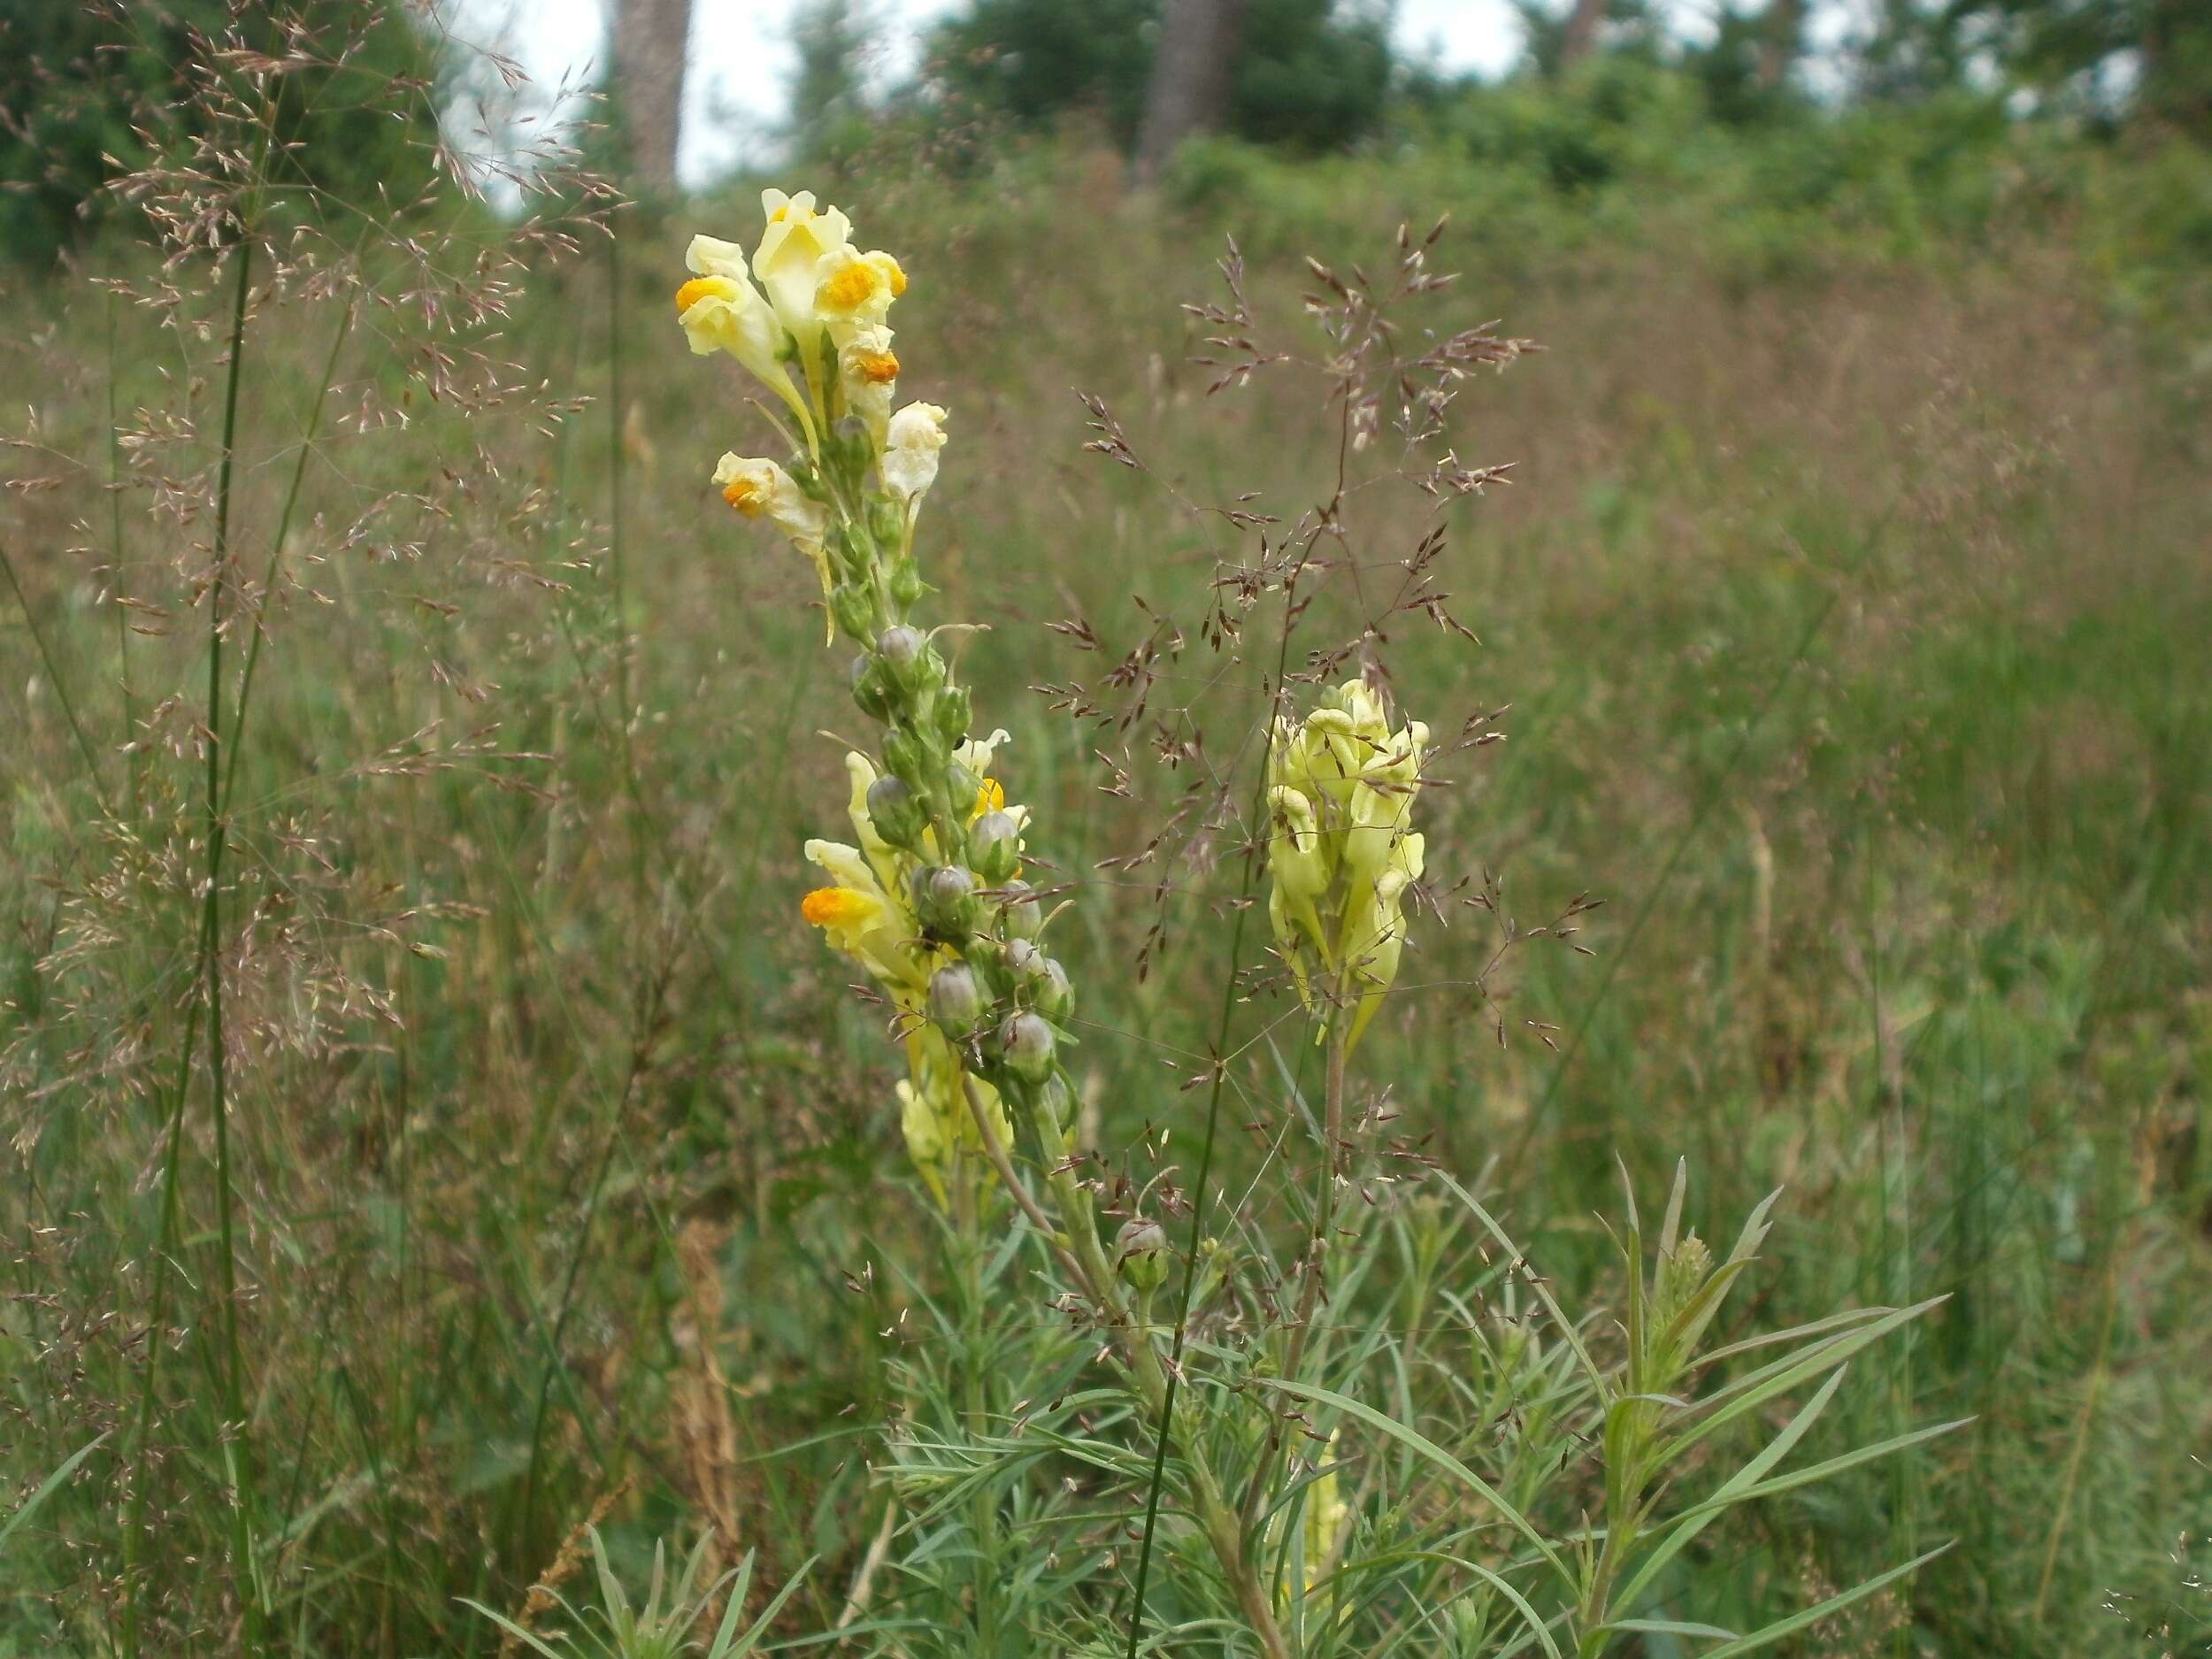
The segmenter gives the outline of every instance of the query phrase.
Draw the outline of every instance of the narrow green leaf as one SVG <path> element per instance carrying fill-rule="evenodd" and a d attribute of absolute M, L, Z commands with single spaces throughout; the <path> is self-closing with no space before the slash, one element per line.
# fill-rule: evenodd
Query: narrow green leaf
<path fill-rule="evenodd" d="M 1317 1386 L 1280 1379 L 1263 1379 L 1263 1385 L 1337 1409 L 1394 1439 L 1467 1485 L 1523 1536 L 1571 1588 L 1577 1581 L 1551 1545 L 1522 1513 L 1486 1481 L 1448 1452 L 1412 1429 L 1357 1401 Z"/>
<path fill-rule="evenodd" d="M 1952 1548 L 1948 1541 L 1909 1562 L 1822 1602 L 1752 1633 L 1708 1651 L 1701 1659 L 1732 1659 L 1738 1655 L 1752 1652 L 1810 1626 L 1875 1594 L 1911 1573 Z"/>

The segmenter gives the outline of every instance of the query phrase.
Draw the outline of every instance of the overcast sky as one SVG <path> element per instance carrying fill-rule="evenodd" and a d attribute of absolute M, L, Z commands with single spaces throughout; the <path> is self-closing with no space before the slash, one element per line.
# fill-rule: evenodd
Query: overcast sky
<path fill-rule="evenodd" d="M 787 91 L 796 60 L 790 33 L 798 0 L 695 0 L 680 169 L 688 183 L 704 182 L 733 163 L 764 160 L 772 155 L 772 133 L 787 114 Z M 606 0 L 449 0 L 456 33 L 478 44 L 496 47 L 518 61 L 541 88 L 588 79 L 604 50 Z M 1452 73 L 1495 73 L 1509 65 L 1522 47 L 1518 21 L 1509 0 L 1398 0 L 1394 36 L 1402 57 Z M 960 0 L 864 0 L 863 10 L 881 30 L 873 75 L 887 82 L 912 69 L 926 27 L 957 6 Z"/>

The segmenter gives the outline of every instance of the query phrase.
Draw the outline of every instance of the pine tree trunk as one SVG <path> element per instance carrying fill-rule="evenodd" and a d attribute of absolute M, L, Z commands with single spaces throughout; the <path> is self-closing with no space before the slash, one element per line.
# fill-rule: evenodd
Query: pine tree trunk
<path fill-rule="evenodd" d="M 1763 38 L 1761 44 L 1756 77 L 1758 87 L 1770 92 L 1782 85 L 1797 57 L 1803 19 L 1803 0 L 1772 0 L 1763 21 Z"/>
<path fill-rule="evenodd" d="M 1140 182 L 1156 181 L 1177 145 L 1190 134 L 1219 127 L 1225 118 L 1247 0 L 1167 0 L 1160 45 L 1151 74 L 1137 149 L 1136 169 Z"/>
<path fill-rule="evenodd" d="M 611 38 L 612 78 L 618 126 L 633 180 L 645 193 L 664 196 L 673 193 L 692 0 L 613 0 Z"/>
<path fill-rule="evenodd" d="M 1595 51 L 1599 32 L 1608 15 L 1609 0 L 1576 0 L 1563 29 L 1559 50 L 1559 68 L 1564 72 L 1587 58 Z"/>

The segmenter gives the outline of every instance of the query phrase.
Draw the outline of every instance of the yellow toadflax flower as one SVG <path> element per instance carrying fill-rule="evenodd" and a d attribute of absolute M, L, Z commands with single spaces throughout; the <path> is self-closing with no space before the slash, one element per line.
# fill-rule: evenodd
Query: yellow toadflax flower
<path fill-rule="evenodd" d="M 811 191 L 791 196 L 772 188 L 763 191 L 764 234 L 753 257 L 751 270 L 765 292 L 779 320 L 798 345 L 803 369 L 812 381 L 825 320 L 815 305 L 818 270 L 825 257 L 849 246 L 851 224 L 845 214 L 833 207 L 818 211 Z"/>
<path fill-rule="evenodd" d="M 892 348 L 893 333 L 887 326 L 873 325 L 853 330 L 840 347 L 840 380 L 845 403 L 863 421 L 878 454 L 885 448 L 900 363 Z"/>
<path fill-rule="evenodd" d="M 1379 696 L 1357 680 L 1325 695 L 1321 705 L 1302 721 L 1277 719 L 1269 757 L 1271 923 L 1304 1001 L 1315 1007 L 1324 995 L 1355 1005 L 1346 1043 L 1356 1045 L 1397 972 L 1404 939 L 1402 896 L 1424 870 L 1424 838 L 1409 827 L 1428 728 L 1417 720 L 1393 733 Z"/>
<path fill-rule="evenodd" d="M 921 496 L 932 487 L 939 470 L 939 453 L 947 440 L 943 426 L 949 412 L 941 406 L 918 402 L 907 404 L 889 419 L 879 468 L 886 488 L 911 511 Z"/>
<path fill-rule="evenodd" d="M 783 530 L 816 566 L 826 600 L 833 588 L 833 577 L 826 545 L 829 526 L 827 510 L 807 495 L 787 471 L 772 460 L 724 454 L 711 478 L 730 506 L 747 518 L 766 517 Z"/>
<path fill-rule="evenodd" d="M 814 312 L 841 342 L 843 331 L 882 324 L 894 300 L 904 293 L 908 280 L 895 257 L 882 251 L 860 252 L 848 243 L 832 249 L 818 260 L 815 272 Z"/>
<path fill-rule="evenodd" d="M 695 276 L 678 288 L 675 300 L 679 319 L 695 354 L 710 355 L 717 350 L 726 351 L 783 400 L 811 431 L 810 417 L 779 355 L 783 331 L 769 304 L 752 286 L 742 251 L 736 244 L 704 235 L 693 237 L 685 261 Z"/>

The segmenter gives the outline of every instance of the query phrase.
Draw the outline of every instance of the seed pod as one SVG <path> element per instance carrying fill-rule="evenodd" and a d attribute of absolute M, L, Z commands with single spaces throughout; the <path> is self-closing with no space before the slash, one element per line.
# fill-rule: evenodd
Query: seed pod
<path fill-rule="evenodd" d="M 1164 1229 L 1154 1220 L 1140 1217 L 1124 1225 L 1117 1237 L 1118 1267 L 1123 1277 L 1139 1292 L 1148 1294 L 1157 1289 L 1165 1280 L 1169 1263 L 1169 1240 Z"/>
<path fill-rule="evenodd" d="M 1007 1064 L 1016 1075 L 1031 1083 L 1041 1083 L 1052 1074 L 1056 1043 L 1051 1026 L 1035 1014 L 1022 1012 L 1010 1016 L 1000 1027 L 999 1041 Z"/>
<path fill-rule="evenodd" d="M 982 1013 L 983 1001 L 973 973 L 964 963 L 953 963 L 938 970 L 928 983 L 927 1000 L 930 1015 L 938 1026 L 956 1041 L 964 1039 L 973 1029 Z"/>
<path fill-rule="evenodd" d="M 1020 827 L 1013 817 L 1002 810 L 986 812 L 970 827 L 968 847 L 970 865 L 985 882 L 995 886 L 1011 878 L 1019 862 Z"/>

